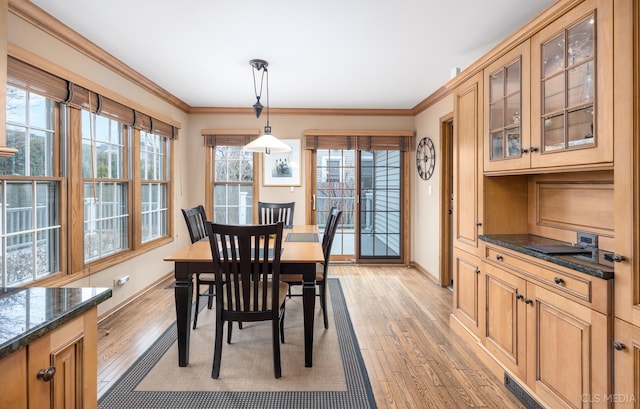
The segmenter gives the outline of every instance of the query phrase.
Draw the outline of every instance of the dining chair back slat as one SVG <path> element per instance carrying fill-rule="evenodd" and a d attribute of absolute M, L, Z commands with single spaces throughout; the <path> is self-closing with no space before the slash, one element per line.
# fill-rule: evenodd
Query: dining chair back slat
<path fill-rule="evenodd" d="M 258 224 L 269 224 L 276 223 L 280 221 L 284 222 L 284 228 L 291 228 L 293 225 L 293 221 L 295 206 L 295 202 L 279 203 L 258 202 Z"/>
<path fill-rule="evenodd" d="M 192 208 L 186 209 L 182 209 L 183 216 L 184 216 L 190 237 L 192 243 L 196 242 L 208 236 L 205 229 L 204 222 L 206 220 L 206 216 L 204 208 L 201 204 L 197 206 Z"/>

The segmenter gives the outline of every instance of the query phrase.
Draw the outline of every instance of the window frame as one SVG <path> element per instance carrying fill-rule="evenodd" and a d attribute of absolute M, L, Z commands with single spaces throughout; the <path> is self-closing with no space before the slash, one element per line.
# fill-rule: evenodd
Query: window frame
<path fill-rule="evenodd" d="M 69 73 L 52 64 L 40 69 L 24 56 L 16 57 L 9 53 L 7 82 L 6 86 L 12 86 L 48 98 L 55 103 L 53 147 L 53 175 L 43 178 L 47 181 L 56 181 L 58 185 L 57 219 L 60 225 L 59 270 L 44 277 L 22 283 L 19 285 L 63 285 L 143 254 L 151 249 L 162 246 L 174 240 L 173 192 L 174 162 L 174 144 L 180 124 L 164 118 L 160 120 L 145 113 L 146 109 L 132 103 L 127 99 L 76 76 L 68 79 L 62 78 Z M 127 249 L 84 263 L 84 180 L 82 170 L 82 110 L 91 111 L 123 124 L 123 133 L 127 134 L 122 156 L 128 161 L 120 178 L 111 180 L 128 184 L 126 195 L 128 208 L 127 234 L 128 244 Z M 168 156 L 164 172 L 165 179 L 158 181 L 166 185 L 166 231 L 164 235 L 142 243 L 142 227 L 141 200 L 143 180 L 139 172 L 141 165 L 140 129 L 162 137 L 166 144 L 165 152 Z M 104 96 L 70 81 L 79 80 L 108 95 Z M 7 179 L 31 180 L 30 177 L 12 176 Z"/>

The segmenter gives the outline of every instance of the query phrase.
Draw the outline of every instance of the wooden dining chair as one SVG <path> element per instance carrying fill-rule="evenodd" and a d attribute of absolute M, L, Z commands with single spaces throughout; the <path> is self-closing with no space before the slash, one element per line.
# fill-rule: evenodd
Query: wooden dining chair
<path fill-rule="evenodd" d="M 293 225 L 293 221 L 295 206 L 295 202 L 278 203 L 258 202 L 258 224 L 268 224 L 275 223 L 283 220 L 285 228 L 291 228 Z"/>
<path fill-rule="evenodd" d="M 228 225 L 218 224 L 207 221 L 205 225 L 209 236 L 213 260 L 216 267 L 215 278 L 216 283 L 215 336 L 212 378 L 219 378 L 222 352 L 224 323 L 228 321 L 227 330 L 227 343 L 231 343 L 233 322 L 271 321 L 274 373 L 276 378 L 281 378 L 280 343 L 284 341 L 284 327 L 285 305 L 288 284 L 280 281 L 280 259 L 282 247 L 283 222 L 263 225 Z"/>
<path fill-rule="evenodd" d="M 204 207 L 201 204 L 195 207 L 187 209 L 181 209 L 190 235 L 191 244 L 208 237 L 204 223 L 207 219 Z M 215 275 L 212 273 L 196 273 L 196 290 L 197 294 L 193 324 L 193 329 L 196 329 L 199 309 L 199 301 L 201 297 L 207 297 L 207 306 L 210 310 L 213 305 L 213 298 L 215 295 Z M 202 285 L 207 285 L 207 290 L 201 293 L 200 289 Z"/>
<path fill-rule="evenodd" d="M 320 299 L 320 304 L 323 311 L 323 316 L 325 329 L 328 329 L 328 315 L 326 307 L 327 300 L 326 291 L 327 278 L 331 252 L 334 238 L 341 219 L 342 211 L 336 208 L 332 208 L 326 224 L 322 243 L 323 253 L 323 263 L 318 263 L 316 267 L 316 275 L 315 279 L 318 290 L 316 294 Z M 288 283 L 290 287 L 302 285 L 302 274 L 291 273 L 293 274 L 282 274 L 280 277 L 281 281 Z M 302 294 L 293 294 L 299 296 Z"/>

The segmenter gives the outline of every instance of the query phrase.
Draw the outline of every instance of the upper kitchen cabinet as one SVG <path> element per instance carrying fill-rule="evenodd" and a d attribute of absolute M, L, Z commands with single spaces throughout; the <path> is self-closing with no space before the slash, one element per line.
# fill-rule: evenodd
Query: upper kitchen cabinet
<path fill-rule="evenodd" d="M 605 0 L 585 0 L 531 37 L 531 145 L 528 149 L 531 168 L 595 167 L 613 166 L 613 2 Z"/>
<path fill-rule="evenodd" d="M 527 40 L 488 66 L 484 71 L 485 93 L 484 98 L 485 104 L 484 155 L 484 171 L 500 171 L 527 168 L 531 165 L 528 150 L 531 145 L 530 140 L 530 44 Z"/>

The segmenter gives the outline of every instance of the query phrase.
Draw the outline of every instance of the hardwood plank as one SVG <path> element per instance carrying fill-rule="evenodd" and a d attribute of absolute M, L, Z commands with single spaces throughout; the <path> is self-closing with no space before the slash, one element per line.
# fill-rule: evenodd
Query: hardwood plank
<path fill-rule="evenodd" d="M 453 294 L 446 288 L 441 287 L 416 269 L 399 266 L 362 266 L 347 264 L 333 264 L 330 269 L 330 276 L 340 278 L 349 312 L 368 373 L 378 408 L 521 408 L 521 404 L 486 367 L 474 354 L 472 350 L 449 326 Z M 98 395 L 102 395 L 175 319 L 174 296 L 170 280 L 160 284 L 119 311 L 99 323 L 98 360 Z"/>

